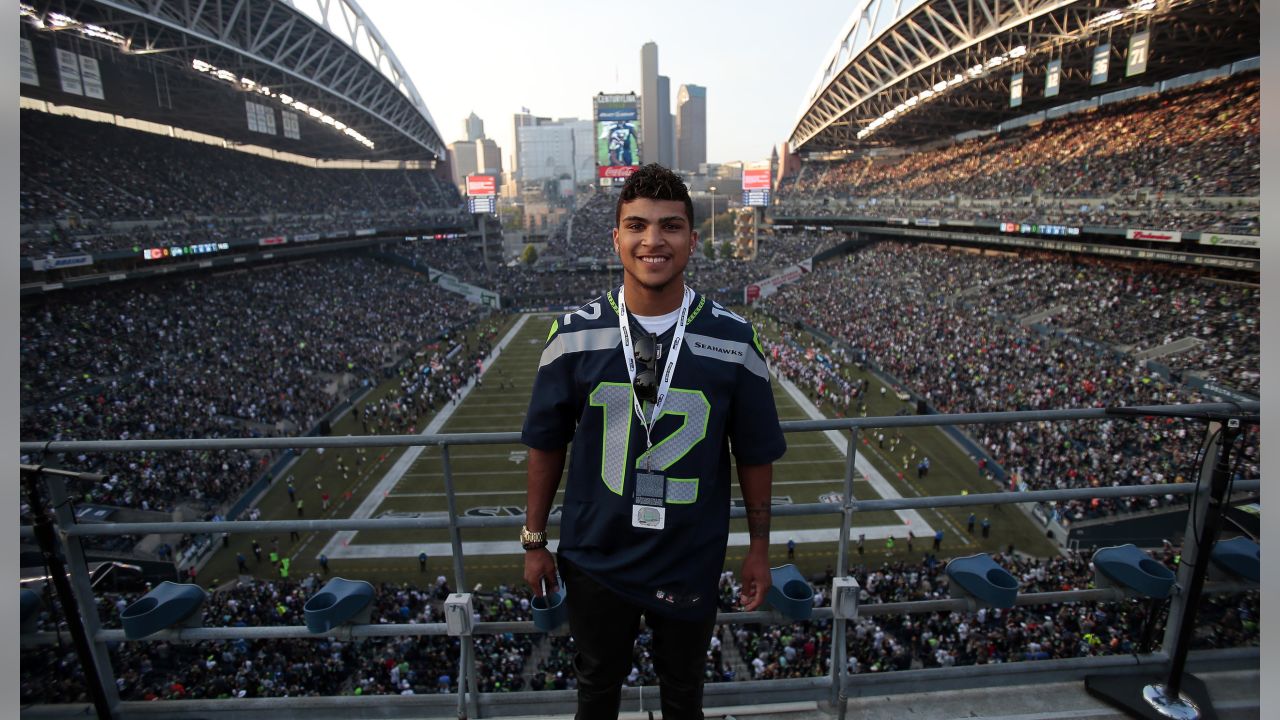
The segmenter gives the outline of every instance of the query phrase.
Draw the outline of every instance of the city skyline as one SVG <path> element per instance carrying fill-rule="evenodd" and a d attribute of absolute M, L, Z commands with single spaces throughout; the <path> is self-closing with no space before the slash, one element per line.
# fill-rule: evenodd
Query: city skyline
<path fill-rule="evenodd" d="M 444 5 L 409 5 L 391 0 L 363 0 L 361 4 L 408 72 L 447 144 L 461 139 L 462 120 L 473 112 L 486 122 L 487 135 L 501 146 L 504 162 L 515 150 L 512 118 L 526 106 L 534 116 L 591 119 L 592 99 L 598 92 L 641 92 L 640 47 L 651 40 L 661 48 L 661 74 L 670 78 L 673 91 L 686 82 L 709 88 L 716 99 L 707 108 L 707 162 L 719 163 L 765 159 L 773 147 L 787 139 L 804 95 L 852 9 L 847 3 L 824 0 L 807 6 L 804 23 L 769 23 L 770 17 L 785 9 L 774 2 L 751 0 L 729 6 L 716 3 L 690 4 L 658 0 L 640 15 L 630 8 L 581 2 L 552 3 L 531 14 L 527 4 L 497 0 L 489 5 L 480 23 L 471 9 Z M 459 27 L 474 27 L 475 32 L 457 33 Z M 669 109 L 676 110 L 674 92 Z"/>

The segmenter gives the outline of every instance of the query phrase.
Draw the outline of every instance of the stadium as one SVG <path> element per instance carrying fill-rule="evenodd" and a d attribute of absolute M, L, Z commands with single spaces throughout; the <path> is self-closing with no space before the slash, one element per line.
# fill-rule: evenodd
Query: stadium
<path fill-rule="evenodd" d="M 1154 685 L 1215 717 L 1260 717 L 1260 26 L 1257 0 L 857 1 L 770 161 L 742 167 L 743 202 L 697 213 L 729 220 L 729 240 L 690 260 L 688 281 L 757 328 L 788 450 L 774 466 L 769 564 L 796 570 L 803 604 L 740 611 L 736 573 L 749 542 L 741 491 L 733 489 L 728 549 L 705 676 L 707 717 L 1160 717 L 1144 695 Z M 575 698 L 574 641 L 566 627 L 538 627 L 516 534 L 526 510 L 528 451 L 519 436 L 548 333 L 622 278 L 610 239 L 618 197 L 606 135 L 598 174 L 526 262 L 510 258 L 490 187 L 460 193 L 430 104 L 356 0 L 139 3 L 134 0 L 20 3 L 21 716 L 26 717 L 571 717 Z M 623 692 L 623 716 L 654 717 L 658 682 L 645 629 Z M 635 95 L 595 97 L 597 124 L 638 122 Z"/>

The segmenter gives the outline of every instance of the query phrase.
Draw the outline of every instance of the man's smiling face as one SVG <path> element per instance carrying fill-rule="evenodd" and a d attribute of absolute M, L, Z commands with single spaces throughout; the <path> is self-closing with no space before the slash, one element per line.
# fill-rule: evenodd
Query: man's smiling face
<path fill-rule="evenodd" d="M 685 204 L 681 201 L 638 198 L 622 204 L 619 225 L 613 232 L 614 246 L 627 276 L 644 289 L 661 293 L 676 278 L 681 276 L 697 243 L 697 233 L 692 228 L 687 217 Z"/>

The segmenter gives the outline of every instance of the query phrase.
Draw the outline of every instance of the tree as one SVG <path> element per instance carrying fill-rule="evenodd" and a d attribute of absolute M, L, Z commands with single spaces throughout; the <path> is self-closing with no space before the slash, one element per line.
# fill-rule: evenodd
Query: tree
<path fill-rule="evenodd" d="M 704 255 L 708 261 L 714 261 L 716 256 L 716 249 L 713 243 L 708 240 L 702 243 Z"/>
<path fill-rule="evenodd" d="M 538 254 L 534 244 L 527 244 L 523 250 L 520 257 L 521 261 L 527 265 L 533 265 L 537 260 Z"/>

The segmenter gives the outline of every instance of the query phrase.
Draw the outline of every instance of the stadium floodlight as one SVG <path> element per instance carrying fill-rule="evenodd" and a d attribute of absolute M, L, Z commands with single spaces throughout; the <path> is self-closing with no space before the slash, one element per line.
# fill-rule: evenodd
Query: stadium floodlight
<path fill-rule="evenodd" d="M 932 86 L 932 92 L 941 92 L 945 90 L 948 85 L 947 81 L 939 81 Z"/>
<path fill-rule="evenodd" d="M 1021 45 L 1014 48 L 1007 54 L 1010 59 L 1015 59 L 1020 58 L 1026 55 L 1028 51 L 1025 45 Z"/>
<path fill-rule="evenodd" d="M 1124 17 L 1124 11 L 1114 9 L 1093 18 L 1089 21 L 1088 25 L 1092 27 L 1098 27 L 1113 23 L 1120 20 Z"/>

